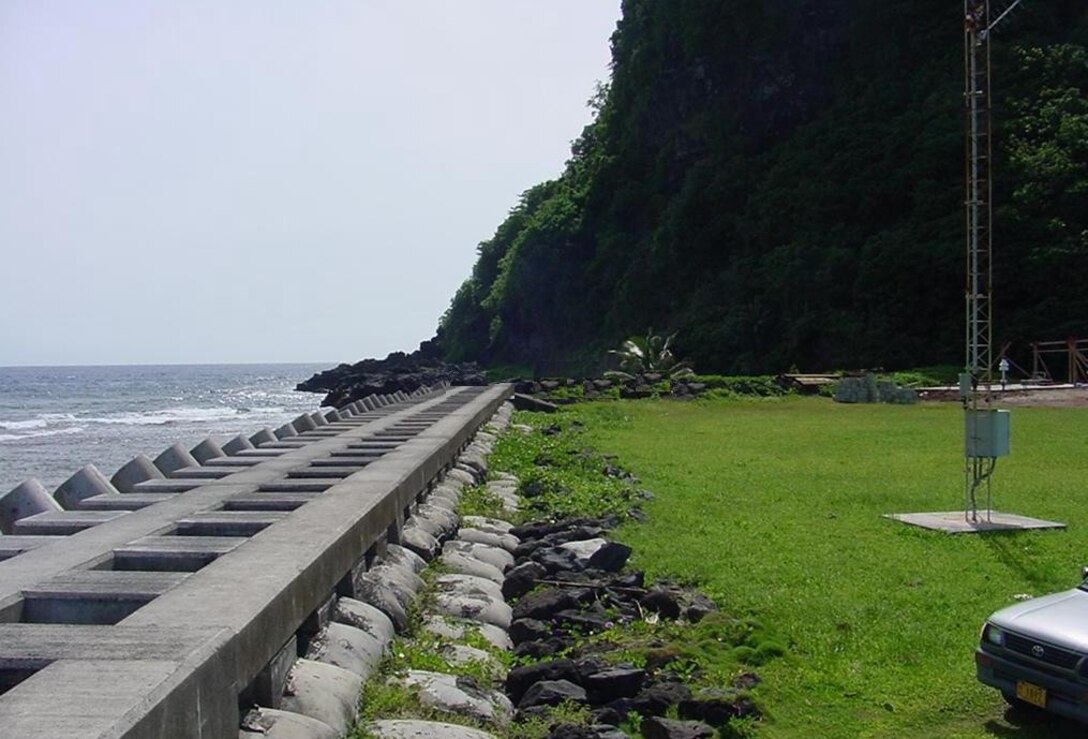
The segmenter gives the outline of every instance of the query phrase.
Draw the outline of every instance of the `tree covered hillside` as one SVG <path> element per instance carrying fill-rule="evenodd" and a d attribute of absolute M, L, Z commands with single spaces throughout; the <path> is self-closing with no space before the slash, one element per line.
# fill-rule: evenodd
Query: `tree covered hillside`
<path fill-rule="evenodd" d="M 620 338 L 647 330 L 677 331 L 677 349 L 701 371 L 757 372 L 883 365 L 889 367 L 961 361 L 963 293 L 963 210 L 962 1 L 944 0 L 879 3 L 868 0 L 623 0 L 623 17 L 612 39 L 613 77 L 592 101 L 596 120 L 577 137 L 562 177 L 528 189 L 492 238 L 479 245 L 479 259 L 440 322 L 437 341 L 447 359 L 527 365 L 544 372 L 591 369 Z M 1025 0 L 1024 8 L 1004 24 L 994 40 L 997 143 L 996 162 L 995 308 L 998 337 L 1028 340 L 1088 332 L 1088 5 L 1081 0 Z"/>

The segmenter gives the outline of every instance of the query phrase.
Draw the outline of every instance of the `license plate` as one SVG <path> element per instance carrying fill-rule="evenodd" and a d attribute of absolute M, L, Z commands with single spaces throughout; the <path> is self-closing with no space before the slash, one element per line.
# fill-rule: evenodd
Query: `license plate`
<path fill-rule="evenodd" d="M 1046 689 L 1029 682 L 1022 681 L 1018 681 L 1016 687 L 1016 694 L 1018 698 L 1028 703 L 1041 708 L 1046 708 Z"/>

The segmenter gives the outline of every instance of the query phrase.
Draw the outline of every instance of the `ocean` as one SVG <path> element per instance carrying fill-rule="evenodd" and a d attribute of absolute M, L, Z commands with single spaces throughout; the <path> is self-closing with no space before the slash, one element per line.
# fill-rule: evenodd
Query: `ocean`
<path fill-rule="evenodd" d="M 275 364 L 267 365 L 192 365 L 61 367 L 0 367 L 0 495 L 29 477 L 36 477 L 51 491 L 87 463 L 92 463 L 108 476 L 140 452 L 152 458 L 177 441 L 190 448 L 210 436 L 222 441 L 241 433 L 249 435 L 266 426 L 274 428 L 302 413 L 317 410 L 322 395 L 294 391 L 294 385 L 331 364 Z"/>

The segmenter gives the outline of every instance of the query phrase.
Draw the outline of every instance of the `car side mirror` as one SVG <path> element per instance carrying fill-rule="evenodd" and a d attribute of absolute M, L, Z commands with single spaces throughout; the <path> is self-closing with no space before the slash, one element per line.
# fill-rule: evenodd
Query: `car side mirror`
<path fill-rule="evenodd" d="M 1082 568 L 1081 575 L 1082 579 L 1088 579 L 1088 566 L 1082 566 Z"/>

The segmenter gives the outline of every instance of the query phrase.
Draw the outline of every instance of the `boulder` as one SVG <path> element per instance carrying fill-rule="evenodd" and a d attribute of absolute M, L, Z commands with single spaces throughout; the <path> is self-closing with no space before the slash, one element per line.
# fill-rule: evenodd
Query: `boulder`
<path fill-rule="evenodd" d="M 524 709 L 539 706 L 557 706 L 564 702 L 584 704 L 587 700 L 585 689 L 567 680 L 559 680 L 545 680 L 536 682 L 528 688 L 518 703 L 518 709 Z"/>
<path fill-rule="evenodd" d="M 700 722 L 674 720 L 657 717 L 648 717 L 641 722 L 640 727 L 644 739 L 713 739 L 716 735 L 716 731 L 711 727 Z"/>
<path fill-rule="evenodd" d="M 366 725 L 367 736 L 372 736 L 376 739 L 498 739 L 492 734 L 480 730 L 458 725 L 427 721 L 409 720 L 379 720 Z"/>
<path fill-rule="evenodd" d="M 285 711 L 265 708 L 255 708 L 245 715 L 242 721 L 239 739 L 339 739 L 340 735 L 336 730 L 321 721 L 299 714 Z"/>

